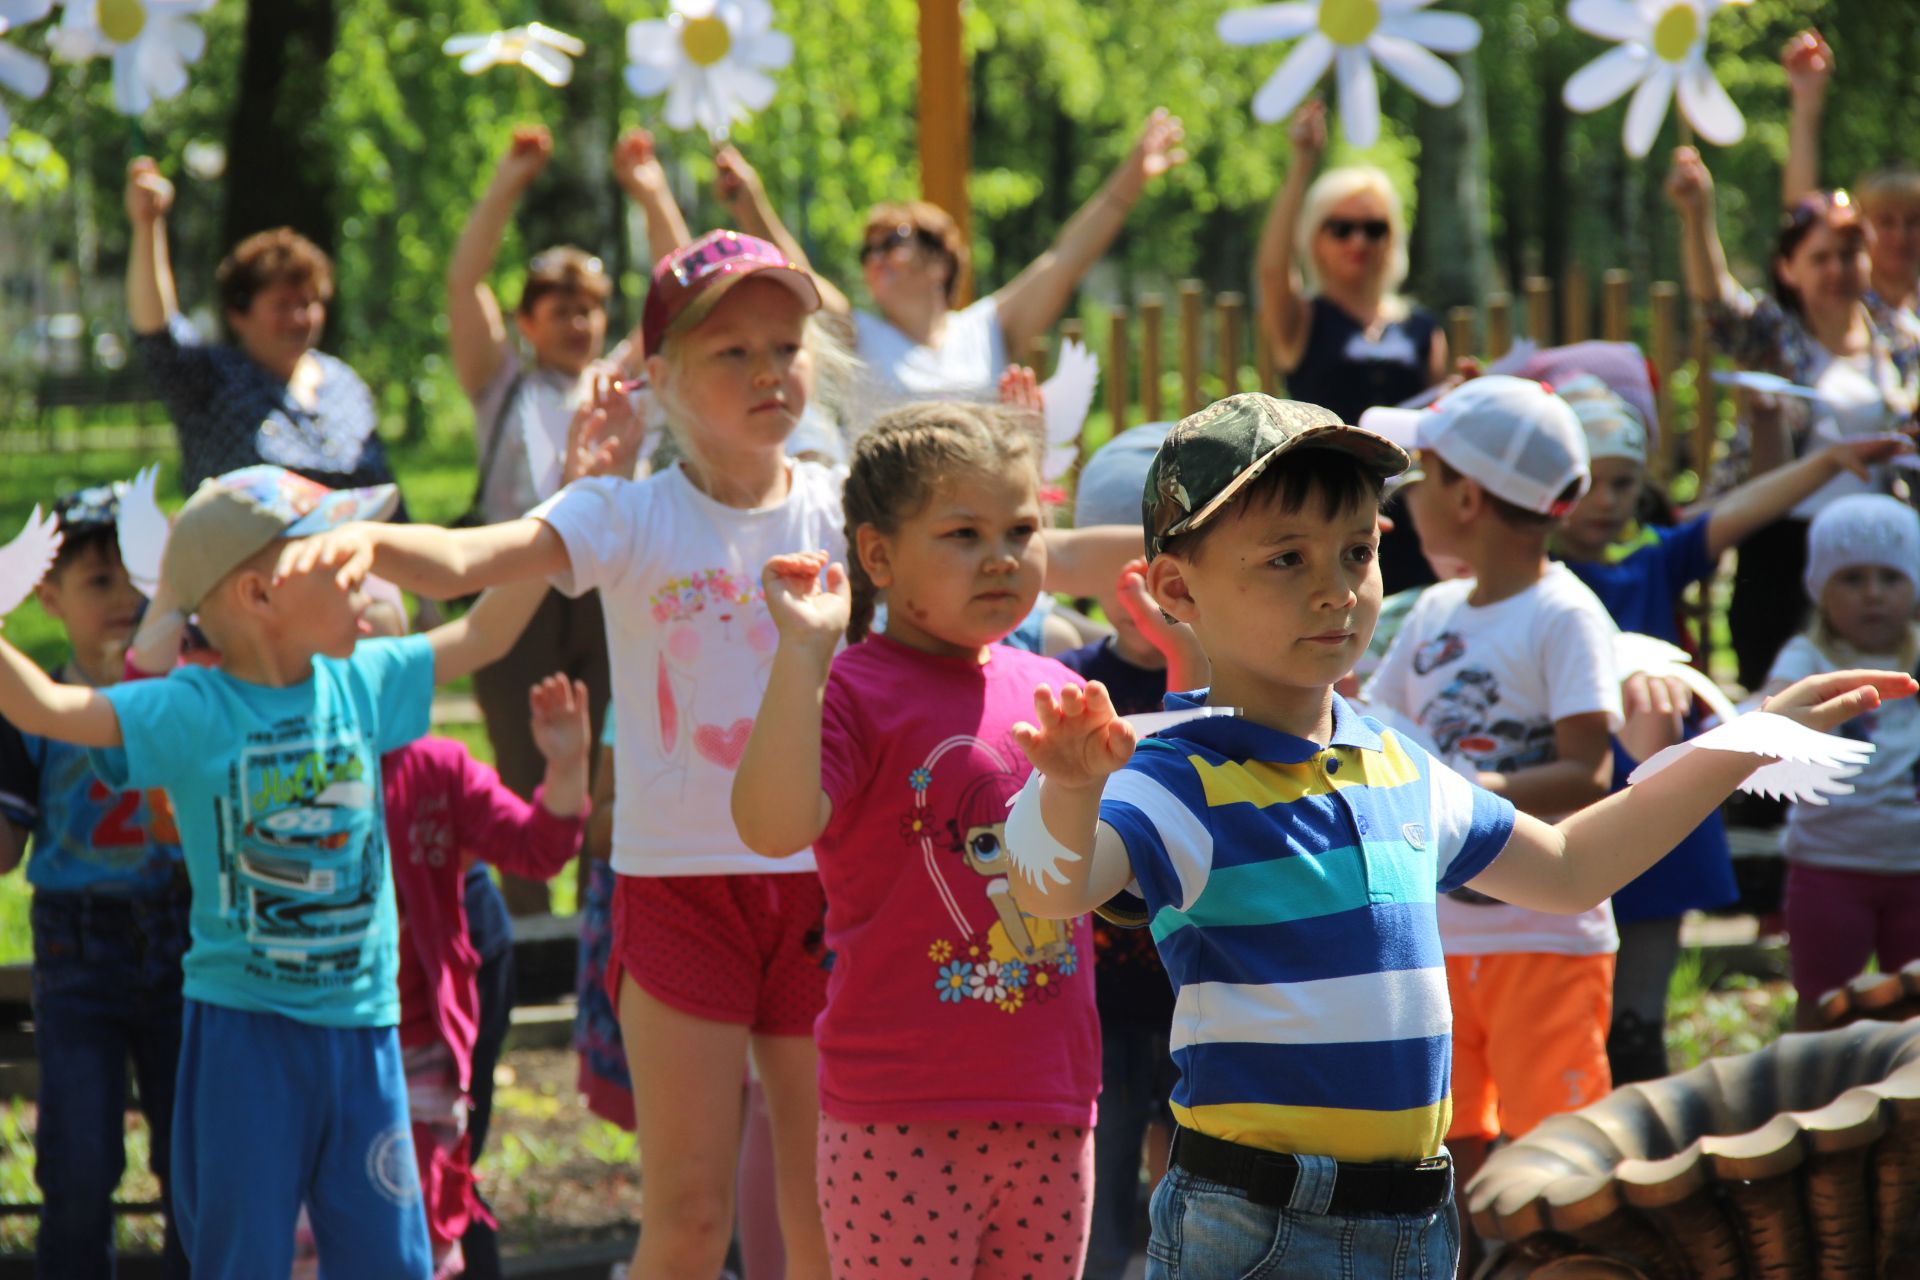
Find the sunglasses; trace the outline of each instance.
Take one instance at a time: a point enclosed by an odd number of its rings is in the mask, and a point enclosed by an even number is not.
[[[1321,229],[1334,240],[1344,242],[1357,233],[1362,234],[1370,243],[1380,243],[1392,232],[1389,222],[1383,219],[1369,219],[1361,220],[1335,218],[1326,220]]]
[[[944,257],[948,254],[945,244],[939,237],[926,230],[903,224],[894,228],[882,236],[869,240],[862,246],[861,257],[862,262],[876,255],[888,255],[903,247],[915,246],[919,251]]]

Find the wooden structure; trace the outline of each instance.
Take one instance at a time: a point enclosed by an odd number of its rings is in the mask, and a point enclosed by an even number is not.
[[[970,239],[971,227],[967,181],[970,168],[970,123],[968,101],[968,68],[962,37],[962,0],[919,0],[918,28],[920,56],[918,131],[923,198],[945,209],[956,221],[963,239]],[[971,268],[958,284],[955,299],[961,305],[972,298]]]

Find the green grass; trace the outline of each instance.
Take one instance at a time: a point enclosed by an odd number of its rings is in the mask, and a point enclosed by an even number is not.
[[[1793,1028],[1796,1000],[1791,984],[1782,981],[1767,982],[1747,974],[1722,972],[1706,963],[1700,950],[1693,947],[1682,952],[1670,986],[1666,1041],[1673,1071],[1686,1070],[1712,1058],[1756,1051]]]

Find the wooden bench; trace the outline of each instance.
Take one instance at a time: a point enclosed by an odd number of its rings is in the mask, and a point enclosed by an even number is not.
[[[51,430],[50,415],[57,409],[70,408],[84,412],[98,409],[132,407],[136,426],[145,426],[148,407],[157,407],[157,400],[143,371],[129,364],[117,370],[91,370],[76,372],[41,372],[36,379],[34,393],[37,427],[44,435]]]

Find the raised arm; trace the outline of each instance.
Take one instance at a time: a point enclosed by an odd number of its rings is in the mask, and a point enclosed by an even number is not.
[[[532,687],[529,696],[532,736],[546,763],[545,775],[532,804],[509,791],[492,769],[468,757],[464,762],[464,791],[455,810],[456,829],[462,850],[511,874],[538,880],[549,880],[569,865],[580,850],[583,820],[589,809],[588,785],[590,730],[586,687],[561,675],[550,675]]]
[[[1577,913],[1595,906],[1663,857],[1715,809],[1764,759],[1755,756],[1710,750],[1694,751],[1653,777],[1613,795],[1552,826],[1521,813],[1506,849],[1469,886],[1511,904],[1557,913]],[[1882,700],[1911,696],[1916,684],[1910,676],[1888,672],[1845,671],[1808,678],[1768,700],[1764,707],[1826,732],[1879,705]]]
[[[646,221],[648,244],[648,269],[692,238],[657,154],[651,132],[636,127],[623,133],[613,149],[611,164],[615,178],[630,199],[641,208]],[[637,381],[645,364],[643,325],[638,319],[629,334],[609,353],[608,360],[628,378]]]
[[[1101,525],[1081,528],[1047,529],[1044,534],[1047,562],[1043,585],[1045,591],[1079,598],[1096,598],[1102,596],[1132,561],[1141,555],[1143,548],[1141,528],[1131,525]]]
[[[1829,79],[1835,66],[1832,51],[1817,30],[1806,29],[1791,37],[1782,52],[1781,61],[1787,75],[1790,93],[1789,147],[1782,175],[1782,206],[1788,208],[1819,189],[1820,131]]]
[[[1728,269],[1716,222],[1713,178],[1696,149],[1687,145],[1675,149],[1672,167],[1666,189],[1681,218],[1684,268],[1689,297],[1699,306],[1718,306],[1739,287]]]
[[[833,654],[850,618],[850,592],[844,567],[828,564],[825,552],[775,556],[763,569],[763,589],[780,636],[769,680],[731,791],[731,812],[738,833],[746,847],[767,857],[785,857],[813,845],[831,820],[832,806],[822,784],[823,702]],[[819,581],[823,568],[827,575],[824,589]]]
[[[845,294],[814,270],[802,248],[771,204],[757,171],[734,146],[722,145],[715,153],[717,191],[737,229],[769,241],[791,260],[810,271],[821,295],[823,311],[841,319],[852,316],[852,306]]]
[[[493,664],[505,656],[517,642],[548,593],[549,585],[543,578],[526,578],[487,590],[466,614],[426,633],[435,655],[435,683],[446,684]]]
[[[1064,226],[1051,247],[996,293],[998,316],[1008,351],[1024,352],[1056,323],[1082,278],[1107,250],[1148,183],[1187,159],[1180,145],[1185,133],[1180,119],[1158,107],[1149,116],[1137,142],[1099,190]]]
[[[166,216],[173,203],[174,189],[151,158],[143,156],[132,161],[128,168],[125,201],[132,231],[127,280],[129,321],[136,334],[154,333],[164,329],[179,310],[166,232]]]
[[[1084,690],[1069,685],[1057,695],[1046,685],[1035,690],[1035,722],[1017,724],[1012,732],[1036,771],[1007,825],[1009,854],[1014,871],[1009,880],[1015,902],[1024,910],[1041,918],[1068,919],[1098,907],[1126,888],[1132,874],[1124,842],[1112,828],[1099,821],[1100,803],[1107,780],[1128,762],[1136,745],[1133,730],[1117,716],[1104,685],[1091,681]],[[1038,784],[1039,827],[1030,826],[1033,787]]]
[[[118,716],[108,698],[86,686],[59,684],[6,640],[0,637],[0,715],[24,733],[92,748],[120,747],[123,742]]]
[[[1298,366],[1309,337],[1310,305],[1302,290],[1302,280],[1294,252],[1298,221],[1307,190],[1327,142],[1325,103],[1313,98],[1300,108],[1288,129],[1293,158],[1281,189],[1275,196],[1260,238],[1256,265],[1262,333],[1280,369],[1290,370]]]
[[[518,127],[487,189],[470,214],[449,262],[447,279],[449,339],[455,374],[469,396],[476,394],[497,374],[508,350],[508,334],[499,303],[488,282],[507,226],[523,193],[545,168],[552,154],[552,139],[542,126]]]
[[[1904,440],[1870,439],[1861,441],[1836,442],[1801,459],[1779,466],[1726,493],[1711,509],[1707,530],[1708,554],[1715,559],[1764,526],[1786,515],[1796,505],[1845,471],[1868,480],[1870,466],[1912,449]]]

